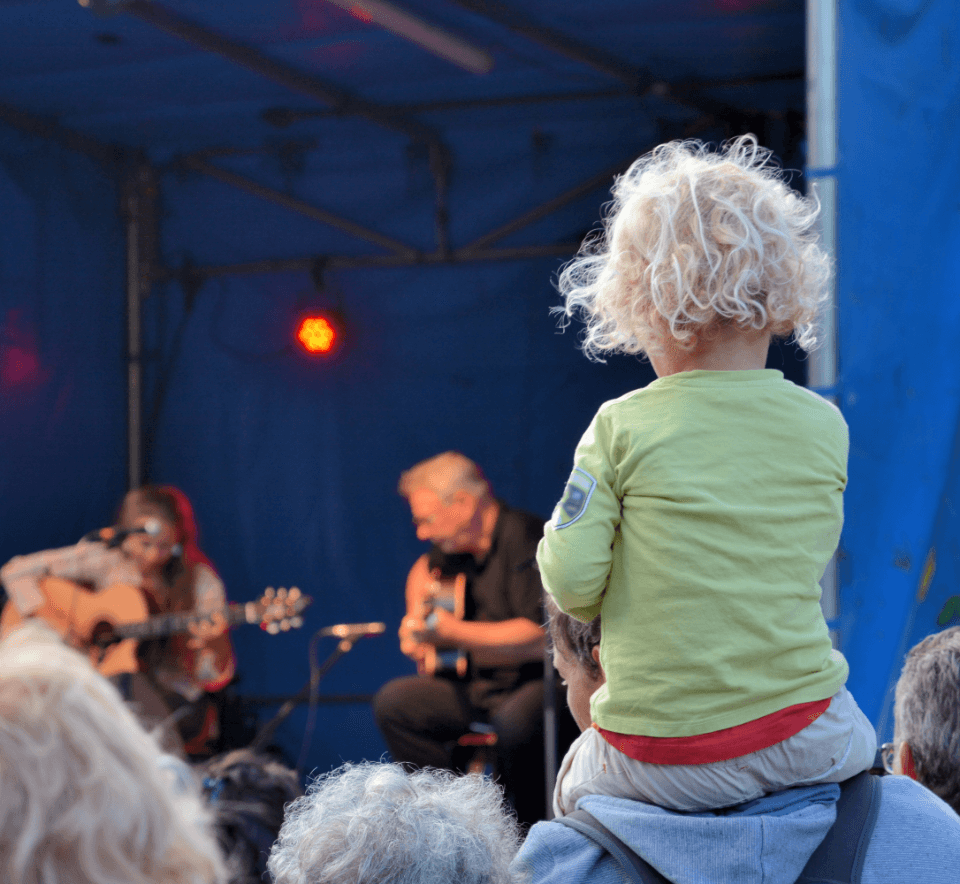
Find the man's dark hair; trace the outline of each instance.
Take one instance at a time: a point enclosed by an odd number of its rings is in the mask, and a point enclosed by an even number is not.
[[[552,644],[563,652],[572,654],[578,664],[585,669],[594,679],[600,676],[601,668],[593,656],[593,649],[600,644],[601,627],[599,615],[587,624],[561,611],[551,596],[544,594],[544,608],[547,619],[547,629]]]
[[[211,759],[202,766],[204,794],[214,814],[218,839],[230,872],[230,884],[260,884],[266,871],[266,864],[270,851],[283,823],[285,806],[303,794],[299,779],[294,771],[268,756],[241,749]]]

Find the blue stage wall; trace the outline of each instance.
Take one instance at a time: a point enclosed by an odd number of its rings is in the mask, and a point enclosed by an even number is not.
[[[958,496],[956,435],[960,401],[960,364],[956,344],[960,325],[960,170],[955,154],[960,132],[960,19],[952,0],[840,3],[839,106],[839,205],[840,403],[851,430],[850,474],[840,568],[840,643],[851,664],[850,688],[886,740],[892,731],[891,696],[906,650],[922,637],[957,619],[942,616],[947,599],[958,592],[956,510]],[[932,575],[924,567],[935,563]]]
[[[114,508],[125,489],[126,468],[123,243],[114,181],[88,159],[0,125],[0,478],[0,559],[39,548],[70,544],[92,527],[112,522]]]

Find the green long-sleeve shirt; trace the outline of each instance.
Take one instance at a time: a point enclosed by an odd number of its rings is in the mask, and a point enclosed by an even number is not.
[[[602,406],[578,446],[572,476],[540,543],[537,557],[544,586],[563,610],[585,621],[602,611],[601,663],[608,681],[592,698],[593,720],[610,731],[659,737],[691,736],[736,726],[790,706],[831,697],[846,681],[848,664],[832,647],[819,603],[819,580],[839,540],[849,441],[846,425],[838,410],[818,396],[783,379],[777,370],[715,372],[693,371],[668,376]]]

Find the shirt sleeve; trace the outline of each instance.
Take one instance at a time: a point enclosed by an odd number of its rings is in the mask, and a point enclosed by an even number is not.
[[[510,576],[510,592],[512,616],[528,619],[540,626],[543,622],[542,596],[543,592],[542,582],[536,566],[536,557],[537,547],[543,531],[542,516],[538,518],[525,513],[519,530],[523,533],[518,537],[510,566],[513,572]]]
[[[205,690],[214,691],[221,689],[233,676],[235,669],[234,654],[229,632],[225,632],[199,649],[194,661],[193,679]],[[202,563],[196,566],[194,573],[194,610],[196,614],[205,615],[223,611],[227,604],[226,594],[222,581],[210,567]]]
[[[601,600],[607,585],[612,561],[612,549],[620,523],[621,503],[616,491],[616,470],[611,456],[612,436],[609,420],[601,409],[576,448],[573,469],[563,494],[544,530],[544,536],[537,551],[537,560],[544,587],[561,610],[586,623],[600,613]]]
[[[45,598],[40,588],[40,582],[46,575],[101,586],[107,582],[107,577],[116,562],[116,553],[101,542],[82,541],[73,546],[14,557],[0,571],[0,577],[12,602],[22,616],[29,616],[44,604]]]
[[[225,591],[223,583],[211,568],[204,564],[200,564],[196,567],[194,579],[194,594],[195,600],[194,609],[197,614],[210,614],[222,610],[227,604]]]

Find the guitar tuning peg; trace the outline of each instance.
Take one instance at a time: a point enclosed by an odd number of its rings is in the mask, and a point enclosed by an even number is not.
[[[275,596],[275,590],[271,587],[269,587],[265,590],[264,595],[265,597],[271,599]]]
[[[291,600],[295,600],[299,598],[302,592],[296,587],[292,587],[289,591],[288,596]]]
[[[280,623],[280,627],[282,631],[286,632],[290,630],[290,623],[288,619],[283,619]]]
[[[295,616],[290,620],[292,628],[298,628],[302,627],[303,623],[303,618],[299,616]]]
[[[284,587],[277,590],[277,599],[282,600],[287,597],[287,591]]]
[[[276,635],[279,631],[279,627],[276,622],[272,622],[266,626],[266,631],[272,635]]]

